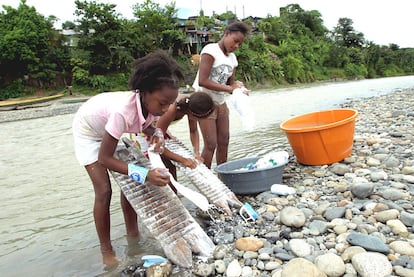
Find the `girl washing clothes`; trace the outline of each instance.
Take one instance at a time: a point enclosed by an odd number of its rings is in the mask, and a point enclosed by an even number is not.
[[[163,135],[161,130],[153,128],[152,123],[169,110],[171,104],[175,103],[178,95],[179,83],[183,76],[178,64],[169,56],[163,52],[157,51],[137,60],[133,63],[133,70],[129,82],[130,91],[101,93],[91,98],[80,107],[74,118],[72,127],[74,140],[75,155],[80,164],[84,166],[93,184],[95,195],[93,214],[104,264],[110,267],[116,266],[120,262],[116,256],[111,243],[110,228],[110,204],[112,192],[108,169],[124,174],[141,183],[147,181],[155,185],[163,186],[169,183],[169,174],[165,174],[167,169],[150,169],[131,164],[127,164],[115,158],[114,154],[121,136],[125,133],[145,133],[153,138],[152,142],[156,144],[155,150],[161,153],[163,152]],[[127,237],[139,237],[139,230],[137,220],[137,215],[123,194],[121,193],[121,204],[125,222]]]
[[[168,131],[168,128],[172,122],[178,121],[187,116],[189,126],[190,140],[193,147],[193,152],[196,159],[202,161],[200,154],[198,125],[198,121],[209,116],[215,110],[215,105],[211,97],[206,93],[200,92],[196,92],[188,96],[183,94],[179,94],[175,102],[171,105],[166,113],[160,117],[156,124],[157,127],[161,129],[166,136],[166,138],[175,139]],[[170,160],[178,162],[187,167],[194,168],[198,165],[195,160],[186,158],[172,152],[167,149],[165,149],[162,156],[162,160],[173,176],[177,181],[176,169]]]

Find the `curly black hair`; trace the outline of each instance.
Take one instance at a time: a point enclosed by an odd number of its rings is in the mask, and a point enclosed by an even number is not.
[[[158,50],[134,61],[133,66],[133,70],[129,80],[129,88],[135,91],[148,92],[152,93],[155,90],[165,86],[170,86],[178,89],[180,84],[180,80],[183,80],[183,74],[180,67],[176,61],[162,50]]]

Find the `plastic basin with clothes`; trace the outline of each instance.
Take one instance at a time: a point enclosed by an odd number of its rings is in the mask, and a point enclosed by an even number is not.
[[[263,168],[253,169],[244,169],[247,165],[256,163],[259,159],[259,157],[249,157],[223,163],[214,168],[218,175],[219,179],[235,193],[240,195],[255,194],[265,191],[270,190],[270,188],[273,184],[282,182],[284,168],[286,163]]]
[[[280,127],[285,133],[298,162],[307,165],[320,165],[331,164],[340,161],[349,156],[352,152],[355,124],[355,120],[358,114],[357,110],[349,109],[334,109],[332,110],[325,110],[306,114],[293,117],[281,123]]]

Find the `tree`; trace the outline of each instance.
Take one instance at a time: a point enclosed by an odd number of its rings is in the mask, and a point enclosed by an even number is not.
[[[30,81],[34,85],[42,87],[54,84],[56,76],[66,70],[68,62],[67,49],[61,44],[62,38],[53,28],[55,17],[46,18],[37,12],[35,8],[27,5],[25,0],[21,0],[19,6],[15,9],[9,6],[3,6],[5,12],[0,13],[0,73],[1,83],[5,86],[14,82]]]
[[[74,22],[70,21],[64,21],[66,22],[62,23],[62,29],[71,30],[76,30],[77,28],[76,24]]]
[[[136,31],[136,35],[140,37],[139,57],[158,49],[171,50],[178,46],[184,39],[184,34],[175,28],[178,23],[177,14],[174,2],[168,5],[163,8],[158,4],[150,0],[146,0],[141,4],[136,4],[133,8],[136,19],[134,26],[134,30]]]
[[[334,27],[334,39],[336,43],[340,46],[347,47],[354,47],[361,48],[364,44],[365,40],[364,38],[364,34],[360,32],[357,32],[352,25],[353,23],[352,19],[346,18],[340,18],[336,27]]]
[[[88,1],[75,0],[76,6],[75,15],[80,18],[76,20],[79,24],[80,37],[78,44],[79,49],[86,55],[82,56],[87,60],[88,71],[92,75],[104,74],[124,68],[125,60],[125,48],[124,41],[125,43],[124,31],[120,15],[115,12],[116,5],[112,4],[97,3],[96,1],[86,2]]]

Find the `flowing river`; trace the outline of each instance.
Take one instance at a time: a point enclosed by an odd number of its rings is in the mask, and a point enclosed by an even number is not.
[[[79,166],[74,156],[71,130],[72,114],[58,116],[5,123],[0,123],[0,132],[2,139],[0,146],[0,221],[0,272],[2,276],[79,276],[116,275],[116,272],[106,272],[102,264],[92,213],[94,195],[92,185],[83,167]],[[326,109],[337,108],[348,99],[361,99],[408,89],[414,89],[414,76],[398,77],[345,82],[336,82],[280,89],[256,91],[251,93],[250,100],[255,112],[256,124],[254,131],[244,132],[237,111],[231,110],[231,138],[229,152],[229,160],[245,157],[251,155],[259,155],[275,150],[279,150],[289,147],[285,135],[278,127],[281,122],[295,115]],[[119,187],[113,182],[113,196],[111,206],[111,220],[113,245],[117,254],[123,262],[120,268],[138,262],[140,256],[148,254],[162,254],[160,246],[144,229],[142,239],[138,242],[128,244],[126,239],[122,213],[119,202]],[[170,126],[170,131],[188,146],[190,145],[186,118]],[[183,198],[186,207],[193,213],[196,208]],[[179,182],[186,184],[185,177],[179,175]]]

